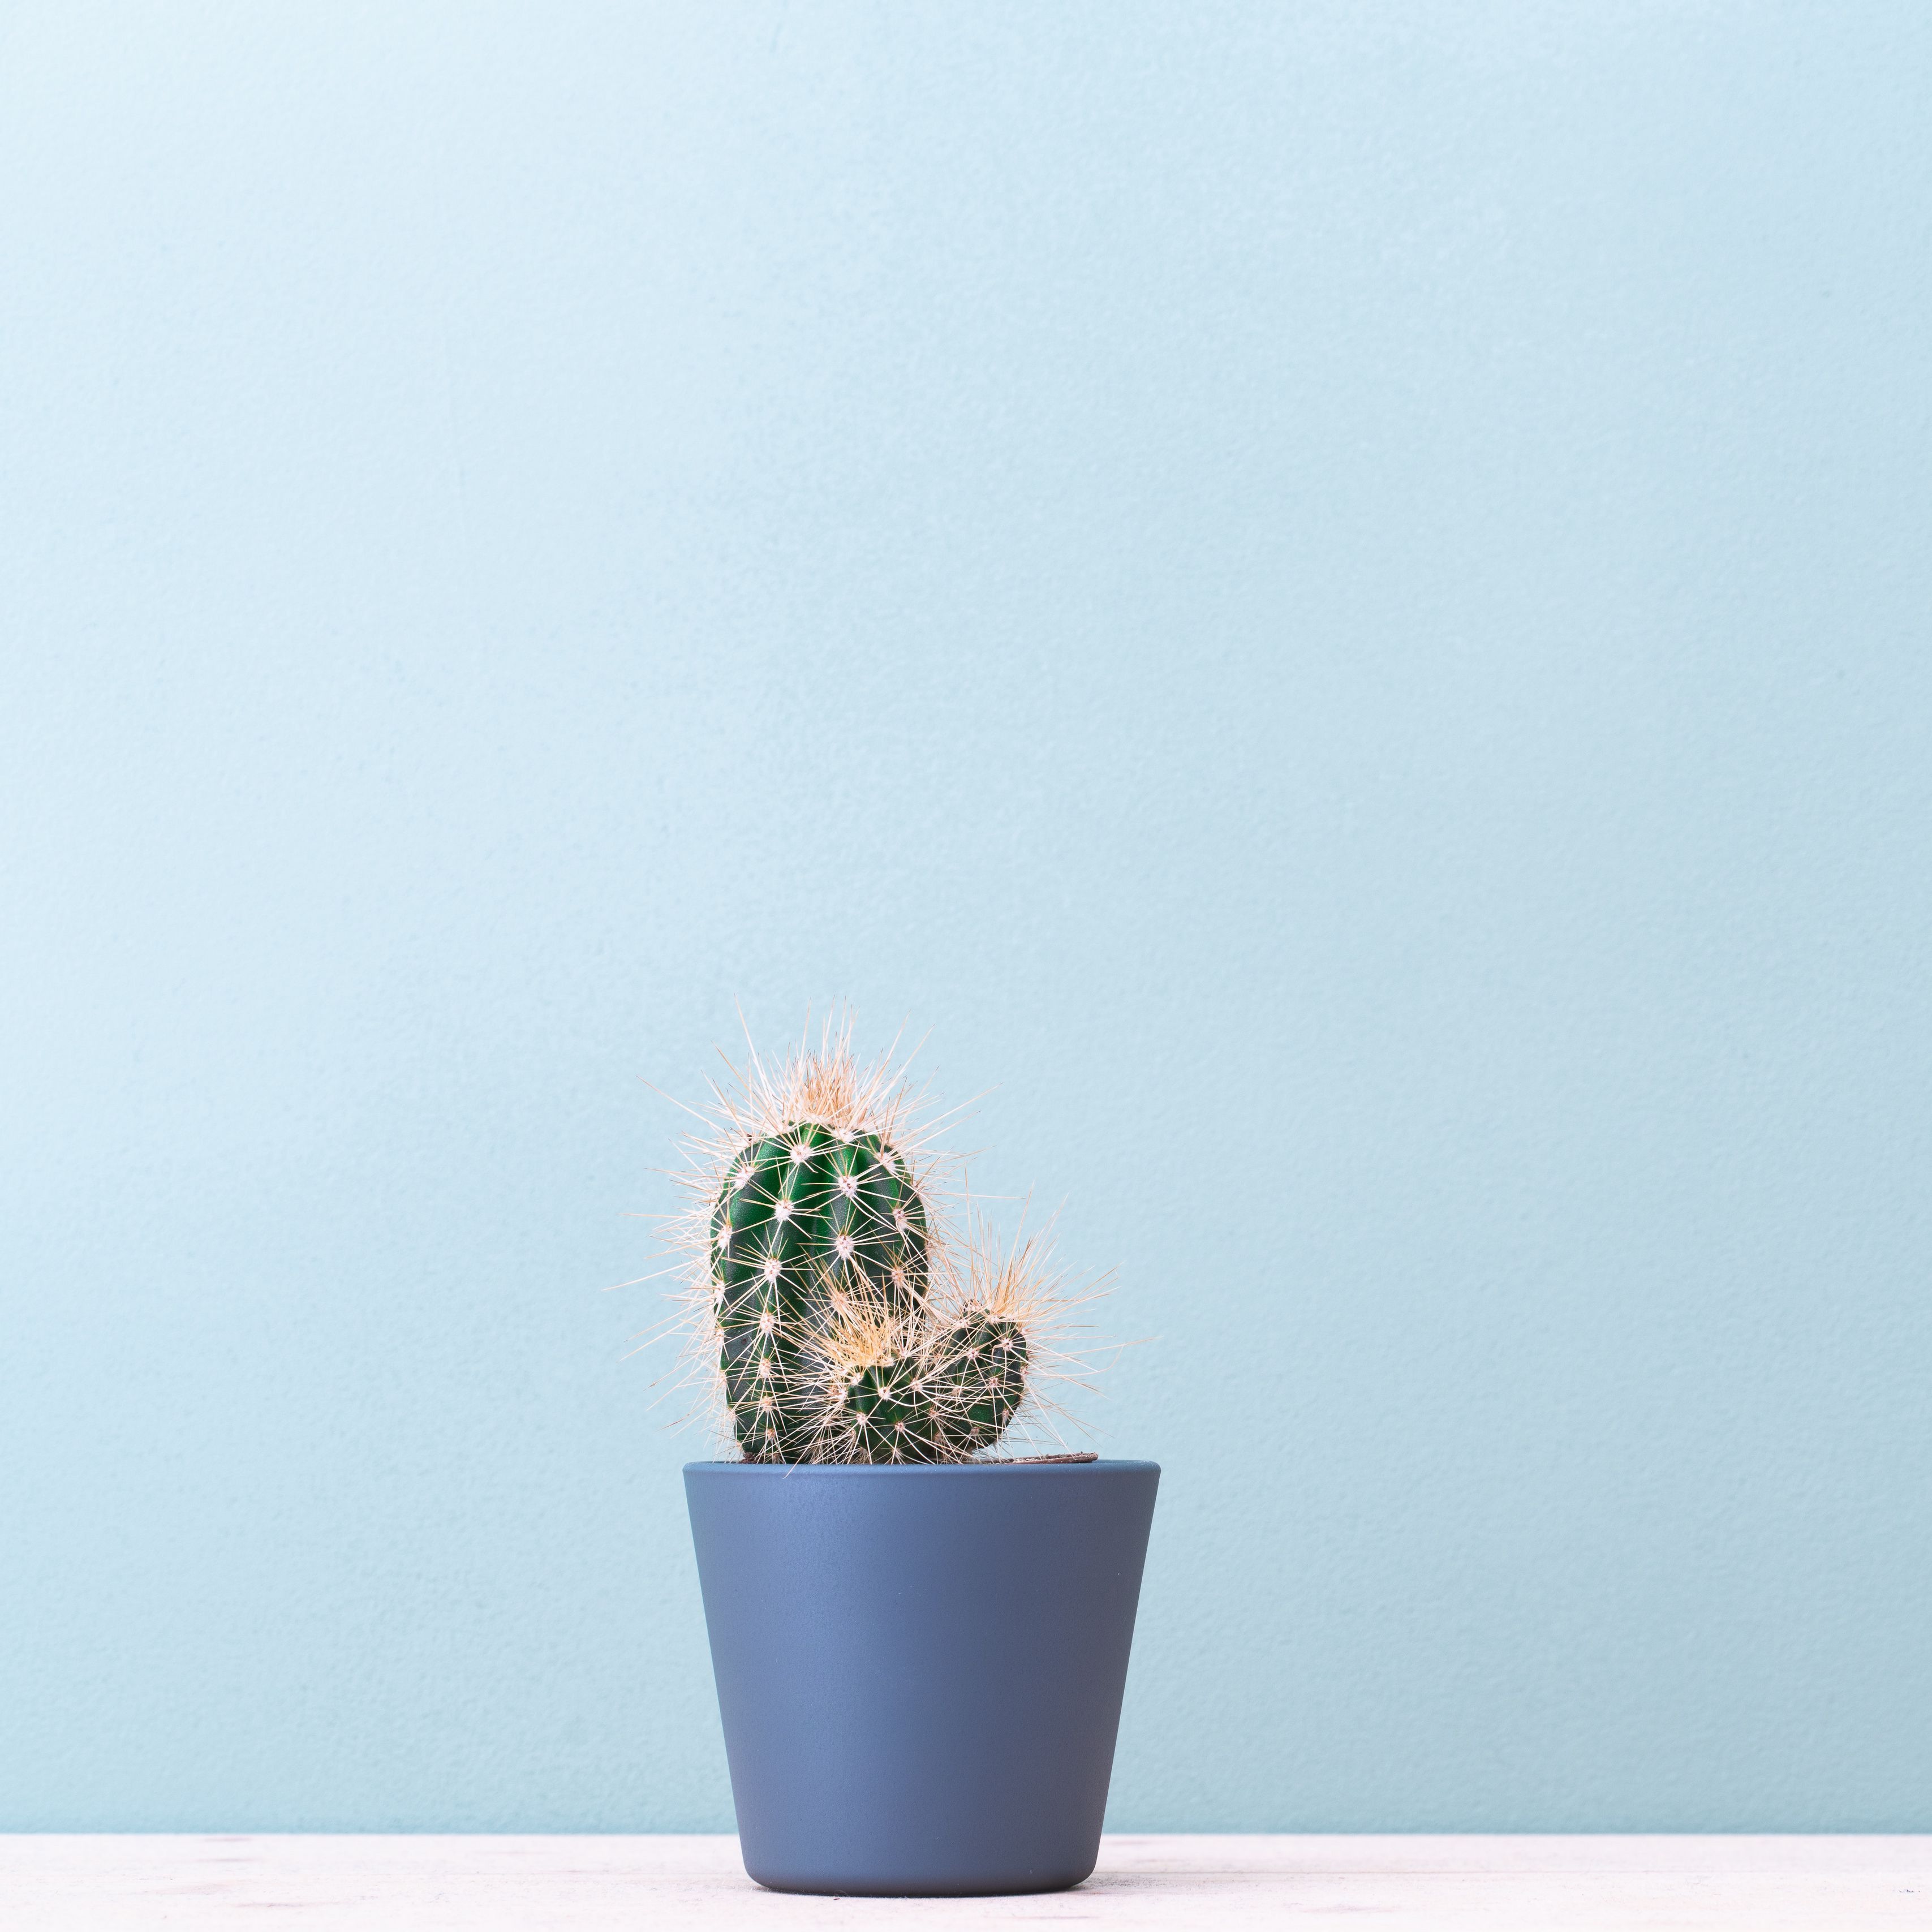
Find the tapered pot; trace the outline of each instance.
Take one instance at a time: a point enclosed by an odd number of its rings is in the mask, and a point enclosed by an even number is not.
[[[752,1877],[775,1890],[850,1894],[957,1895],[1048,1892],[1076,1885],[1094,1868],[1159,1469],[1153,1462],[1102,1460],[1081,1465],[826,1466],[692,1462],[684,1472],[744,1861]]]

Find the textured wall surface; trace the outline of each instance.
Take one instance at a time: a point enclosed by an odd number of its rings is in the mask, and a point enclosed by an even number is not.
[[[0,1820],[14,1828],[722,1828],[730,1810],[676,1469],[683,1457],[625,1340],[652,1319],[648,1231],[676,1110],[744,1012],[763,1040],[846,995],[874,1041],[910,1013],[944,1090],[978,1107],[979,1184],[1059,1202],[1068,1259],[1120,1270],[1102,1445],[1167,1468],[1114,1793],[1117,1828],[1931,1829],[1930,1074],[1932,16],[1916,4],[135,7],[62,3],[0,19]]]

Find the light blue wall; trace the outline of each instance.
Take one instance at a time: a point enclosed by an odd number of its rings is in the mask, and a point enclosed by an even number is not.
[[[1167,1466],[1112,1814],[1124,1828],[1932,1828],[1928,1076],[1932,1076],[1931,13],[1892,4],[86,8],[61,0],[0,20],[0,776],[6,837],[0,952],[0,1825],[34,1828],[719,1828],[730,1815],[676,1470],[626,1337],[652,1319],[646,1224],[676,1114],[641,1082],[694,1090],[738,999],[766,1039],[844,994],[875,1040],[911,1014],[949,1094],[980,1090],[981,1185],[1065,1198],[1068,1258],[1120,1273],[1104,1445]]]

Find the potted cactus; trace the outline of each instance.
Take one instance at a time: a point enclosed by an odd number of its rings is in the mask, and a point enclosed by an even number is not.
[[[920,1101],[888,1060],[862,1068],[844,1029],[826,1029],[770,1071],[756,1057],[713,1093],[707,1129],[687,1144],[689,1210],[679,1219],[689,1360],[733,1453],[686,1466],[686,1484],[744,1860],[751,1876],[775,1890],[852,1894],[953,1895],[1053,1891],[1079,1883],[1095,1864],[1158,1467],[1063,1451],[1046,1384],[1069,1368],[1066,1294],[1037,1235],[1001,1251],[980,1226],[956,1235],[946,1213],[947,1166],[921,1132]]]

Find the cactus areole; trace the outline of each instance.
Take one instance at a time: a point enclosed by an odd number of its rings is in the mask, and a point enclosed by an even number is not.
[[[733,1433],[746,1460],[762,1462],[925,1462],[962,1461],[997,1442],[1023,1401],[1029,1348],[1022,1324],[972,1301],[942,1317],[929,1300],[928,1216],[910,1164],[883,1134],[801,1118],[750,1142],[728,1164],[711,1210],[712,1292],[721,1341],[720,1360]]]

